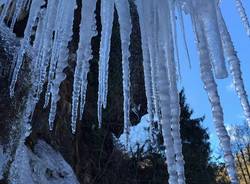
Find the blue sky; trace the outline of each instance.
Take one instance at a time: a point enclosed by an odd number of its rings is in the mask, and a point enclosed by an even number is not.
[[[178,32],[180,58],[181,66],[182,80],[180,83],[180,88],[184,86],[187,102],[194,111],[193,117],[199,117],[205,115],[206,118],[204,122],[203,126],[208,128],[209,134],[214,156],[218,156],[219,150],[218,140],[215,131],[213,124],[211,111],[211,107],[208,100],[207,95],[203,87],[200,77],[199,62],[196,47],[194,43],[194,38],[190,21],[189,16],[184,16],[185,21],[187,40],[189,48],[191,59],[192,67],[190,70],[186,57],[181,34]],[[250,95],[250,38],[246,34],[238,13],[236,9],[234,0],[224,0],[221,5],[223,14],[225,18],[229,31],[231,34],[236,50],[241,61],[241,66],[245,83],[246,89]],[[244,118],[240,102],[232,85],[232,79],[230,75],[227,79],[217,80],[219,91],[224,112],[225,124],[230,125],[243,122]],[[250,17],[250,1],[244,0],[243,2],[247,13]]]

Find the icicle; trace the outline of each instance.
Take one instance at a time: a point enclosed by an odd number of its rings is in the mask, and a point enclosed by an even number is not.
[[[177,10],[179,15],[179,21],[182,34],[183,39],[186,52],[187,59],[188,59],[189,66],[191,69],[191,61],[189,51],[186,37],[185,28],[184,22],[183,15],[181,8],[180,3],[179,1],[176,2],[177,6]]]
[[[110,48],[111,39],[113,22],[114,10],[114,0],[104,0],[102,1],[101,2],[101,18],[102,28],[101,39],[100,48],[99,69],[99,78],[98,99],[98,118],[99,126],[101,126],[102,120],[102,107],[106,108],[107,99],[108,81],[108,67]]]
[[[39,84],[39,76],[41,68],[41,62],[43,43],[44,30],[45,24],[44,15],[46,11],[44,9],[42,10],[41,11],[39,16],[38,23],[35,38],[33,45],[33,48],[36,54],[36,55],[33,56],[32,61],[32,67],[31,69],[33,78],[32,79],[33,82],[32,83],[34,90],[35,105],[39,100],[39,94],[36,92],[38,88]]]
[[[59,42],[58,53],[58,59],[55,74],[55,76],[52,83],[51,90],[51,104],[49,116],[49,126],[51,131],[53,128],[53,123],[55,119],[57,106],[57,102],[58,102],[60,98],[59,93],[59,88],[62,81],[66,78],[66,74],[62,71],[67,67],[68,63],[68,59],[69,55],[68,44],[70,41],[72,37],[73,33],[73,29],[74,11],[76,7],[76,1],[74,0],[73,1],[63,0],[62,5],[62,10],[61,14],[63,15],[63,24],[62,24],[58,27],[59,33],[58,38],[59,39],[54,41]]]
[[[158,72],[159,76],[158,79],[159,83],[158,83],[160,94],[160,98],[162,117],[162,130],[164,141],[165,146],[166,144],[166,152],[167,164],[169,168],[168,172],[170,176],[169,179],[169,184],[174,183],[185,184],[184,167],[184,163],[182,153],[182,146],[180,137],[179,126],[179,103],[177,87],[176,80],[176,73],[174,53],[174,46],[172,28],[171,11],[174,11],[169,8],[173,8],[170,3],[174,3],[173,2],[161,0],[161,3],[158,4],[159,20],[159,36],[158,40],[159,44],[158,48],[159,50],[158,65]],[[167,61],[167,63],[164,62]]]
[[[11,26],[10,27],[11,31],[13,31],[15,23],[16,23],[16,21],[20,14],[24,5],[24,3],[27,1],[21,0],[17,0],[15,4],[15,10],[14,14],[12,18]]]
[[[5,0],[0,0],[0,6],[4,5],[6,3]]]
[[[117,11],[119,20],[120,28],[121,41],[122,55],[122,59],[123,79],[123,95],[124,99],[123,103],[124,119],[124,133],[126,133],[127,137],[127,141],[128,143],[128,139],[130,124],[130,74],[129,61],[130,53],[129,49],[130,43],[130,37],[132,30],[132,28],[130,16],[130,9],[128,0],[115,0],[115,4]]]
[[[4,7],[1,13],[0,20],[0,24],[1,26],[4,22],[4,18],[5,19],[8,13],[8,11],[11,5],[12,1],[13,0],[7,0],[7,2],[5,2]]]
[[[159,121],[160,117],[159,98],[157,86],[156,63],[156,58],[157,52],[156,54],[157,34],[156,35],[157,31],[156,25],[157,19],[156,4],[154,1],[146,0],[141,6],[142,10],[139,13],[141,23],[139,24],[143,24],[144,28],[141,28],[141,32],[143,29],[143,33],[141,33],[142,40],[142,44],[145,45],[145,49],[142,45],[143,51],[143,60],[145,79],[145,84],[149,86],[147,87],[146,88],[146,93],[148,101],[148,109],[149,117],[148,121],[150,124],[150,134],[151,144],[154,146],[156,142],[156,137],[155,122]]]
[[[80,116],[82,117],[83,110],[85,102],[86,93],[88,81],[87,80],[87,75],[89,71],[89,62],[92,57],[91,43],[92,37],[96,36],[96,23],[95,18],[96,0],[82,0],[82,4],[81,17],[82,17],[80,27],[80,36],[79,47],[77,53],[77,63],[74,76],[73,92],[72,101],[72,109],[71,122],[72,132],[75,133],[76,129],[77,113],[78,115],[79,98],[81,94],[80,111]]]
[[[171,101],[170,96],[170,84],[168,79],[170,74],[169,73],[166,65],[167,57],[168,53],[167,52],[168,48],[167,43],[169,39],[167,32],[172,27],[166,26],[171,24],[170,12],[169,9],[168,2],[164,0],[160,0],[158,4],[159,21],[158,36],[158,48],[157,69],[158,81],[161,113],[162,117],[161,121],[162,129],[162,133],[164,141],[166,157],[167,167],[168,165],[169,180],[169,184],[176,184],[178,180],[178,176],[176,170],[175,155],[173,138],[171,132],[171,112],[170,105]]]
[[[201,18],[202,23],[204,28],[204,31],[208,46],[209,52],[212,62],[215,73],[216,78],[221,79],[226,78],[228,75],[225,64],[221,40],[217,21],[215,0],[206,1],[202,0],[197,1],[199,2],[195,1],[196,5],[196,10]]]
[[[240,61],[234,48],[234,46],[232,42],[231,37],[228,31],[223,17],[219,8],[218,9],[217,13],[218,15],[218,19],[220,31],[221,36],[225,55],[226,59],[229,63],[230,67],[230,71],[233,77],[233,82],[235,86],[236,91],[241,101],[241,104],[243,108],[246,119],[250,127],[250,107],[247,95],[242,78],[242,73],[240,67]]]
[[[53,32],[54,31],[53,35],[54,39],[51,53],[51,57],[49,63],[50,64],[48,78],[47,89],[45,95],[45,100],[44,107],[45,109],[48,105],[50,100],[51,94],[51,92],[52,82],[55,76],[56,68],[58,60],[59,54],[60,40],[61,40],[60,36],[61,26],[63,23],[63,15],[64,9],[63,5],[64,1],[59,1],[58,7],[57,10],[55,23]]]
[[[29,47],[30,43],[30,37],[32,33],[32,29],[36,21],[36,17],[37,18],[40,11],[40,7],[44,4],[44,1],[42,0],[38,0],[36,1],[32,1],[32,3],[29,16],[27,25],[24,33],[24,37],[21,42],[21,48],[19,49],[16,63],[12,78],[12,79],[10,87],[10,95],[13,96],[14,94],[14,90],[18,75],[20,69],[23,61],[23,58],[27,48]]]
[[[177,32],[176,21],[175,6],[176,6],[174,0],[170,0],[171,4],[170,2],[171,9],[170,7],[170,13],[172,28],[173,40],[174,46],[174,50],[173,50],[175,54],[176,59],[176,63],[178,63],[178,70],[179,80],[181,80],[181,73],[180,60],[179,55],[178,44],[177,35],[178,37]]]
[[[36,59],[41,60],[36,62],[40,63],[39,82],[37,89],[37,96],[40,96],[41,92],[42,92],[44,83],[46,78],[47,69],[49,64],[49,62],[51,55],[51,49],[53,41],[53,33],[55,26],[55,18],[57,13],[58,1],[59,0],[51,0],[49,1],[48,2],[47,9],[46,11],[44,23],[45,23],[44,28],[42,42],[41,55],[39,58]]]
[[[152,79],[151,71],[150,58],[148,44],[147,35],[147,31],[146,31],[148,28],[145,21],[146,21],[146,17],[144,14],[143,4],[142,0],[137,0],[135,1],[137,8],[137,9],[139,16],[139,20],[141,35],[142,48],[143,60],[144,78],[145,83],[145,87],[147,102],[147,111],[149,115],[149,121],[150,123],[153,122],[153,117],[154,113],[153,106],[153,100]]]
[[[201,77],[208,95],[212,108],[213,118],[215,126],[216,131],[219,138],[222,149],[223,149],[225,161],[228,173],[231,180],[232,184],[236,184],[240,183],[238,181],[236,169],[234,161],[234,158],[231,150],[230,139],[226,130],[224,123],[223,115],[223,111],[220,103],[220,99],[218,94],[217,87],[216,83],[213,76],[211,62],[210,64],[209,58],[208,45],[205,36],[202,23],[199,21],[198,16],[194,15],[193,14],[192,20],[193,18],[193,24],[195,28],[196,40],[197,46],[199,51],[200,63],[201,73]],[[192,13],[194,14],[194,10]]]
[[[175,41],[172,39],[176,39],[175,35],[177,33],[173,33],[177,30],[171,29],[171,27],[175,27],[173,20],[173,13],[174,9],[173,4],[174,6],[173,1],[168,1],[170,10],[170,17],[172,20],[171,22],[167,23],[168,31],[167,36],[168,38],[166,51],[167,55],[167,63],[168,75],[170,86],[170,98],[171,120],[171,124],[173,140],[174,144],[174,148],[176,159],[176,166],[178,177],[178,183],[180,184],[184,184],[185,182],[184,164],[185,164],[183,155],[182,154],[182,145],[180,133],[180,123],[179,125],[180,117],[179,95],[177,87],[177,79],[175,61],[174,53],[174,49],[176,49],[175,44],[176,40]]]
[[[245,10],[241,0],[235,0],[236,6],[237,9],[240,15],[241,20],[248,36],[250,37],[250,24]]]

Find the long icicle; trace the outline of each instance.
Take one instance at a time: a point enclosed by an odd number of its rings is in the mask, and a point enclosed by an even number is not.
[[[156,142],[156,137],[155,124],[158,120],[159,122],[160,113],[159,102],[159,98],[157,86],[156,62],[156,60],[157,52],[156,54],[157,40],[157,27],[156,29],[157,17],[156,5],[155,1],[147,0],[145,0],[143,5],[143,13],[144,13],[143,17],[144,25],[146,27],[143,28],[146,34],[146,38],[142,38],[147,40],[149,55],[149,68],[151,80],[149,85],[151,85],[150,89],[152,94],[152,96],[150,100],[152,101],[152,117],[151,114],[149,120],[150,126],[150,138],[152,146],[154,146]]]
[[[234,46],[232,42],[231,37],[229,33],[220,9],[218,8],[217,12],[218,16],[220,32],[222,40],[225,56],[225,57],[228,62],[230,66],[230,71],[233,77],[233,82],[237,93],[241,101],[242,108],[243,108],[246,119],[250,127],[250,107],[247,94],[245,88],[244,83],[242,78],[242,74],[240,66],[240,61],[234,48]]]
[[[45,109],[49,104],[50,99],[51,95],[51,92],[52,82],[54,78],[57,64],[58,60],[59,46],[60,34],[60,27],[63,22],[63,1],[59,1],[58,6],[56,13],[56,18],[54,28],[54,36],[52,49],[51,53],[51,57],[49,63],[49,72],[48,76],[47,89],[45,94],[45,98],[44,107]]]
[[[101,3],[101,18],[102,28],[101,39],[100,48],[99,69],[99,77],[98,98],[98,117],[99,127],[101,126],[102,122],[102,108],[106,108],[107,100],[108,81],[109,61],[110,48],[112,31],[114,14],[114,0],[102,0]]]
[[[24,33],[24,37],[21,42],[21,48],[19,49],[16,63],[12,78],[11,84],[10,87],[10,96],[13,96],[14,94],[14,90],[17,79],[23,60],[24,55],[27,49],[30,44],[30,37],[32,33],[32,29],[35,23],[40,11],[40,7],[44,4],[44,0],[38,0],[36,1],[32,1],[29,18],[28,17],[28,22]]]
[[[80,29],[80,37],[79,46],[77,52],[77,62],[75,70],[74,79],[73,89],[72,102],[72,107],[71,122],[72,132],[75,133],[76,129],[76,123],[78,115],[79,99],[81,95],[80,110],[80,116],[82,117],[83,110],[85,102],[86,93],[88,81],[87,80],[87,75],[89,71],[89,62],[92,58],[91,40],[96,34],[96,22],[95,18],[96,0],[82,0],[81,20]]]
[[[168,39],[167,43],[168,45],[167,50],[166,50],[168,54],[167,57],[167,67],[169,76],[170,90],[170,98],[171,120],[171,124],[173,140],[174,144],[174,148],[176,159],[176,166],[178,177],[178,184],[185,184],[184,159],[182,152],[182,144],[180,132],[180,110],[179,99],[179,95],[177,87],[177,76],[174,53],[175,46],[174,46],[177,41],[172,39],[176,39],[174,31],[176,30],[172,29],[171,28],[171,27],[175,27],[173,20],[167,24],[168,30]],[[173,13],[174,9],[173,4],[174,6],[173,1],[169,1],[169,6],[170,16],[172,20],[173,18]]]
[[[213,119],[215,126],[216,132],[219,138],[221,147],[222,147],[224,154],[225,161],[227,170],[232,183],[233,184],[239,184],[237,176],[236,167],[234,162],[234,158],[231,150],[230,139],[224,124],[223,111],[222,107],[221,106],[220,100],[217,89],[217,86],[213,76],[212,67],[209,58],[208,45],[207,45],[202,23],[199,20],[197,15],[192,15],[192,19],[196,36],[196,41],[199,52],[200,61],[201,75],[202,80],[204,84],[205,90],[207,91],[210,103],[211,103],[212,109]],[[192,13],[195,14],[194,10]]]
[[[129,3],[128,0],[115,0],[115,6],[117,10],[119,21],[120,29],[121,41],[122,55],[123,85],[123,101],[124,121],[124,132],[126,135],[126,141],[128,145],[128,140],[130,125],[130,74],[129,61],[130,53],[129,49],[130,43],[130,37],[132,30],[131,20]]]
[[[58,40],[60,43],[58,49],[58,60],[56,68],[54,80],[53,80],[51,88],[51,104],[49,116],[49,126],[51,131],[53,128],[53,123],[55,119],[57,107],[57,102],[59,101],[60,97],[59,92],[59,88],[61,84],[62,81],[66,78],[66,74],[64,73],[64,69],[67,68],[69,55],[68,44],[72,38],[73,33],[73,29],[74,11],[76,7],[76,1],[74,0],[73,1],[63,0],[62,6],[63,8],[62,15],[63,13],[64,23],[59,27],[60,31],[59,40]]]
[[[170,4],[168,4],[172,2],[161,0],[161,3],[158,4],[159,20],[159,29],[158,46],[159,56],[157,60],[158,64],[157,64],[159,76],[158,79],[159,83],[158,84],[160,93],[160,97],[162,117],[162,130],[164,141],[165,146],[166,144],[166,156],[168,168],[168,172],[170,176],[169,181],[170,184],[180,183],[181,184],[185,183],[185,178],[183,174],[184,170],[184,161],[182,164],[179,159],[182,157],[179,157],[182,151],[181,149],[181,141],[178,140],[178,126],[179,111],[178,94],[176,86],[176,71],[175,67],[174,54],[169,52],[173,52],[174,46],[172,34],[172,26]],[[175,129],[171,131],[171,128],[175,128]],[[173,97],[177,95],[177,98]],[[178,158],[178,161],[175,159]]]
[[[147,33],[146,29],[148,28],[146,25],[145,20],[146,22],[146,18],[144,14],[143,4],[142,0],[137,0],[135,1],[139,17],[140,30],[141,34],[142,49],[143,59],[143,63],[144,77],[145,87],[147,102],[147,111],[149,115],[149,122],[151,123],[153,120],[154,113],[153,106],[153,92],[152,87],[153,89],[152,82],[151,68],[150,61],[149,49],[148,46]]]
[[[45,16],[45,21],[43,38],[42,42],[41,55],[41,59],[40,57],[37,59],[42,60],[37,62],[40,63],[39,82],[38,88],[37,91],[37,96],[41,96],[40,95],[43,89],[43,86],[45,82],[46,78],[47,70],[51,56],[51,52],[53,43],[53,32],[55,28],[55,23],[56,19],[55,19],[57,12],[58,4],[59,4],[58,0],[49,0],[48,3]]]
[[[158,43],[158,51],[157,68],[158,80],[159,92],[161,112],[161,117],[162,133],[165,147],[166,161],[168,167],[169,181],[168,179],[169,184],[176,184],[178,180],[178,176],[176,170],[175,154],[174,150],[174,146],[173,138],[171,132],[171,121],[170,98],[170,86],[168,78],[169,74],[166,66],[167,56],[167,47],[166,40],[168,40],[167,36],[165,32],[168,28],[165,26],[166,24],[162,24],[162,22],[171,21],[166,12],[167,11],[166,7],[168,7],[167,2],[161,0],[160,6],[158,7],[159,17],[159,24],[165,25],[164,26],[159,26]]]
[[[237,9],[240,15],[241,20],[248,36],[250,37],[250,25],[245,9],[241,0],[235,0],[236,6]]]

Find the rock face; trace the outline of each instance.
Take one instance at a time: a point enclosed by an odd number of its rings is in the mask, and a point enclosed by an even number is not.
[[[12,164],[10,170],[9,179],[9,183],[22,184],[54,184],[79,184],[73,170],[69,165],[63,158],[60,153],[56,151],[44,141],[38,140],[37,144],[34,146],[34,150],[32,152],[26,145],[20,145],[17,149],[16,154],[21,154]]]
[[[16,171],[13,165],[15,156],[18,150],[26,152],[30,159],[39,157],[39,152],[36,147],[46,147],[51,150],[50,145],[61,154],[66,161],[70,164],[77,176],[80,183],[101,183],[96,175],[103,175],[100,170],[106,167],[105,164],[98,165],[99,162],[106,163],[114,149],[113,134],[118,137],[121,135],[123,128],[123,111],[122,80],[121,49],[118,18],[116,12],[115,15],[111,45],[109,80],[108,105],[103,114],[103,127],[98,130],[97,113],[98,66],[99,54],[99,45],[101,28],[100,21],[100,2],[99,0],[96,15],[98,34],[92,41],[92,46],[94,58],[90,62],[90,71],[88,77],[88,85],[87,96],[84,114],[82,122],[78,122],[76,135],[72,135],[70,126],[72,86],[75,63],[75,51],[77,47],[78,38],[74,35],[73,40],[70,44],[71,55],[69,63],[69,67],[65,70],[67,77],[60,87],[60,92],[61,98],[58,104],[58,108],[55,125],[53,131],[49,131],[48,126],[48,115],[49,109],[43,109],[44,100],[42,95],[34,114],[32,122],[32,133],[26,140],[25,146],[21,148],[18,145],[21,122],[18,121],[24,105],[30,85],[29,74],[29,57],[26,58],[23,65],[16,85],[15,96],[12,100],[9,96],[9,80],[11,76],[16,49],[19,45],[19,41],[6,30],[0,30],[0,41],[0,149],[0,155],[8,155],[6,163],[2,169],[3,177],[0,177],[0,183],[8,183],[7,178]],[[131,101],[133,111],[131,111],[131,121],[134,125],[139,122],[141,116],[146,113],[146,99],[143,78],[142,57],[140,43],[140,33],[137,13],[133,4],[131,4],[131,8],[133,28],[131,48],[131,90],[132,94]],[[22,20],[14,27],[18,36],[22,35],[22,27],[26,20]],[[52,175],[53,180],[62,174],[46,172],[46,174]],[[75,21],[79,21],[80,17],[77,9]],[[75,35],[77,35],[79,28],[74,26]],[[39,140],[45,140],[48,144]],[[39,163],[44,161],[37,159]],[[41,159],[49,159],[44,157]],[[45,171],[42,169],[43,175]]]

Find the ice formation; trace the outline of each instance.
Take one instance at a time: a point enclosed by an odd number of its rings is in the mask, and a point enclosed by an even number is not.
[[[236,91],[240,99],[246,119],[250,126],[250,108],[240,69],[240,61],[234,48],[217,0],[135,0],[136,7],[139,17],[139,23],[141,34],[145,87],[147,102],[148,119],[151,126],[152,136],[154,131],[153,122],[161,123],[168,167],[169,179],[170,184],[176,183],[185,184],[184,163],[182,152],[182,142],[180,136],[179,114],[180,116],[177,82],[178,78],[177,69],[179,65],[176,16],[177,12],[188,60],[190,59],[185,32],[183,12],[191,16],[193,26],[196,37],[197,48],[200,58],[201,78],[211,103],[214,122],[224,155],[228,172],[233,184],[238,184],[235,166],[231,150],[229,137],[224,125],[223,112],[217,88],[216,79],[222,79],[228,76],[226,64],[229,65]],[[47,83],[44,108],[50,105],[49,126],[53,130],[53,124],[56,118],[57,103],[60,99],[59,91],[61,83],[66,77],[64,70],[67,66],[70,52],[68,47],[73,35],[74,14],[77,5],[76,0],[71,1],[67,0],[0,0],[0,27],[12,31],[22,14],[28,12],[28,20],[16,59],[10,87],[10,95],[13,96],[16,82],[25,56],[29,56],[32,83],[23,115],[23,125],[21,143],[27,135],[29,135],[32,116],[45,84]],[[128,136],[130,123],[129,117],[130,111],[130,64],[134,64],[130,59],[130,35],[132,30],[130,11],[130,0],[101,0],[101,22],[102,26],[99,58],[99,67],[98,106],[97,113],[99,125],[102,126],[102,110],[107,106],[109,59],[113,21],[115,8],[117,11],[120,30],[122,57],[123,93],[124,99],[123,107],[124,111],[124,131]],[[72,132],[75,133],[77,122],[82,119],[88,82],[87,77],[92,56],[91,39],[97,35],[95,14],[97,0],[82,0],[81,12],[80,35],[78,46],[72,96],[72,111],[71,122]],[[249,22],[241,0],[235,0],[237,8],[246,31],[250,35]],[[152,137],[152,144],[155,137]]]

